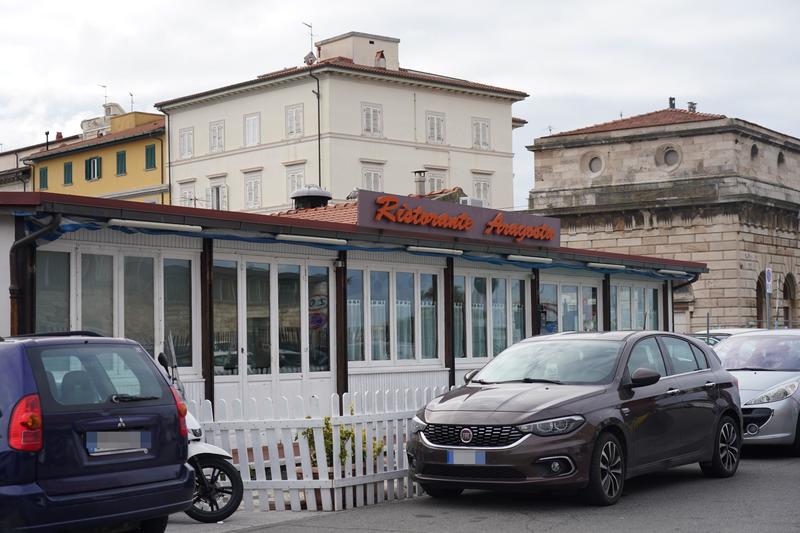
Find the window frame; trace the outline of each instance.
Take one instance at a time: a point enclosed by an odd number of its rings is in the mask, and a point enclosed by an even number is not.
[[[393,264],[351,259],[347,264],[348,270],[360,270],[363,274],[361,287],[363,298],[362,321],[363,361],[348,361],[349,367],[366,369],[377,366],[394,367],[422,366],[440,368],[444,366],[444,322],[442,318],[444,311],[444,269],[436,266],[413,264],[404,264],[400,267]],[[373,360],[371,350],[372,342],[371,291],[370,272],[388,272],[389,304],[389,333],[390,337],[389,360]],[[399,359],[397,348],[397,272],[413,274],[414,292],[413,314],[414,318],[414,358]],[[422,274],[431,274],[436,276],[436,289],[437,299],[436,310],[437,322],[437,329],[436,358],[422,358],[422,344],[421,340],[422,322],[420,284]]]
[[[156,154],[155,143],[145,145],[145,171],[155,170],[157,167],[157,156]],[[152,160],[152,165],[149,164]]]
[[[383,137],[383,108],[382,104],[378,104],[366,102],[362,102],[360,119],[361,123],[361,134],[364,136],[380,138]],[[374,116],[376,112],[378,114],[377,125],[377,129],[372,127],[375,123]],[[367,120],[367,114],[369,111],[369,120]]]
[[[305,164],[302,165],[286,166],[286,198],[287,204],[292,202],[291,194],[305,185]],[[297,179],[298,175],[300,178],[300,186],[293,189],[290,186],[293,179]]]
[[[579,328],[578,332],[585,331],[581,328],[585,322],[583,314],[583,307],[581,303],[581,296],[584,287],[597,288],[597,323],[598,327],[597,331],[602,331],[603,318],[602,291],[602,277],[578,276],[560,276],[554,273],[544,273],[540,275],[539,286],[546,285],[556,285],[557,319],[557,331],[553,333],[560,333],[565,331],[563,326],[562,315],[563,311],[561,306],[562,296],[562,286],[573,286],[577,287],[577,309],[578,313],[577,318]],[[537,297],[540,306],[541,305],[540,298]],[[538,314],[539,309],[535,310]],[[548,334],[543,332],[539,334]]]
[[[115,176],[125,176],[127,173],[127,159],[126,150],[120,150],[116,152],[116,171]]]
[[[484,201],[484,207],[490,207],[492,200],[492,180],[487,176],[479,176],[473,175],[473,193],[472,197]],[[479,185],[486,187],[486,198],[479,194]]]
[[[73,161],[68,161],[63,164],[63,186],[69,186],[73,185]]]
[[[491,149],[491,122],[489,118],[471,117],[471,123],[472,127],[471,131],[472,149],[481,150],[487,151]],[[476,141],[476,126],[478,129],[477,143]]]
[[[85,181],[96,181],[102,178],[102,158],[99,156],[93,156],[83,161],[89,162],[90,176],[85,176]]]
[[[438,144],[442,145],[446,144],[446,114],[441,112],[427,111],[426,114],[425,128],[426,134],[426,142],[429,144]],[[434,123],[433,134],[431,136],[431,124],[432,119]]]
[[[245,114],[243,117],[243,138],[242,147],[251,147],[261,145],[261,112],[255,112],[253,113]],[[254,120],[255,126],[252,142],[248,134],[248,122]]]
[[[47,166],[39,167],[39,177],[38,175],[39,183],[39,190],[47,190],[49,187],[49,169]]]
[[[662,285],[658,283],[645,282],[637,280],[616,277],[612,275],[608,297],[609,299],[609,307],[617,316],[610,319],[610,323],[614,323],[616,317],[616,329],[614,331],[640,330],[634,327],[635,312],[633,305],[635,288],[644,289],[645,299],[644,303],[645,317],[644,329],[664,330],[663,302],[664,294]],[[621,288],[628,288],[630,292],[631,303],[630,308],[630,316],[631,320],[630,327],[624,329],[620,328],[621,322],[621,306],[619,305],[621,293]],[[651,308],[651,290],[656,290],[658,300],[655,307],[658,311],[658,323],[654,325],[654,328],[648,328],[649,319],[647,314]],[[615,300],[611,300],[611,295],[612,289],[615,293]]]
[[[364,189],[379,192],[384,192],[384,175],[382,167],[374,166],[362,166],[362,185]],[[373,187],[376,176],[379,184],[379,187]],[[370,179],[374,181],[371,184]],[[372,176],[368,178],[368,174]]]
[[[180,160],[194,158],[194,127],[188,127],[179,129],[178,136],[179,158]]]
[[[217,120],[209,123],[209,154],[217,153],[221,153],[225,151],[225,120]],[[217,131],[215,136],[215,130]]]
[[[258,172],[250,172],[244,174],[244,203],[245,209],[260,209],[262,206],[262,189],[263,179],[262,174],[259,170]],[[251,203],[250,199],[250,187],[256,185],[253,189],[253,199]]]
[[[195,183],[193,180],[192,182],[182,183],[178,183],[178,195],[180,199],[180,205],[186,207],[192,207],[196,206],[195,200],[196,201]],[[186,192],[190,192],[187,198]]]
[[[285,106],[285,135],[287,139],[303,137],[304,133],[304,103],[298,103]]]

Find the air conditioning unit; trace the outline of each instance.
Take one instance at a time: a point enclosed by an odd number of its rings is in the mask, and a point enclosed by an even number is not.
[[[460,199],[460,204],[467,205],[479,207],[486,207],[484,200],[478,198],[470,197],[464,197]]]

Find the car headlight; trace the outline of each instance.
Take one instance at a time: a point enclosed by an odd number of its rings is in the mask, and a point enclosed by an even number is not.
[[[532,433],[541,436],[561,435],[569,433],[579,428],[585,421],[583,417],[578,415],[570,416],[529,423],[517,426],[520,431],[524,433]]]
[[[411,421],[411,429],[412,433],[416,434],[425,430],[428,425],[417,416],[414,416]]]
[[[749,401],[744,405],[755,405],[780,401],[785,399],[795,393],[800,385],[800,380],[799,380],[783,384],[773,388]]]

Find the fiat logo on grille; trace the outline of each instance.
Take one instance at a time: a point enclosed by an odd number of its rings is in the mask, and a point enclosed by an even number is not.
[[[463,428],[460,432],[460,438],[463,444],[468,444],[472,441],[473,437],[473,433],[471,429],[469,428]]]

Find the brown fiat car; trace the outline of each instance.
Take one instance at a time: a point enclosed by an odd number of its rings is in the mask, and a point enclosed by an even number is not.
[[[599,333],[569,333],[535,337],[512,346],[481,368],[465,375],[465,385],[433,400],[416,414],[407,448],[412,477],[433,497],[455,497],[465,489],[510,490],[528,488],[546,489],[579,489],[588,502],[608,506],[619,500],[626,478],[696,461],[707,476],[728,477],[736,473],[740,458],[742,418],[736,379],[722,368],[714,352],[702,342],[686,336],[654,331]]]

